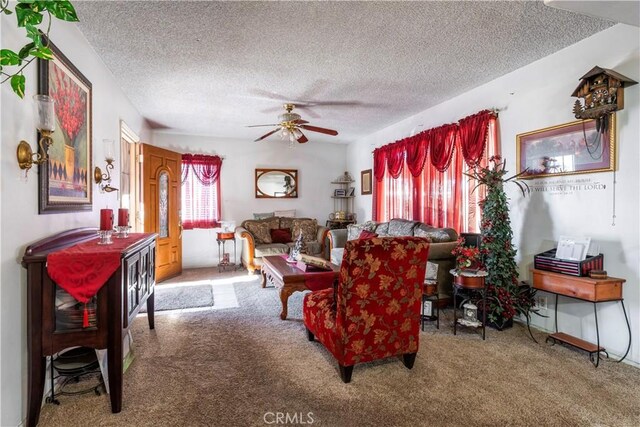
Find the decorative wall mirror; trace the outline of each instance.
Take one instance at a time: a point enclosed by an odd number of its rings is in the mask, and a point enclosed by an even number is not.
[[[297,170],[289,169],[255,169],[255,198],[298,198],[298,175]]]

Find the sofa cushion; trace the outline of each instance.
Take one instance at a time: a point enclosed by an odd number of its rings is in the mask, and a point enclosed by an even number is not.
[[[317,241],[317,233],[318,225],[316,219],[294,219],[292,223],[292,236],[295,241],[302,232],[302,238],[303,242],[308,242]]]
[[[449,233],[445,229],[441,228],[435,228],[422,224],[414,229],[414,237],[424,237],[430,239],[431,242],[436,243],[448,242],[451,241],[451,237]]]
[[[287,244],[275,243],[268,244],[256,245],[255,250],[255,257],[261,257],[273,255],[287,254],[289,251],[289,247]]]
[[[272,238],[271,238],[269,222],[263,221],[253,221],[249,220],[244,222],[244,226],[252,235],[255,241],[256,245],[263,244],[268,244],[272,243]]]
[[[280,228],[278,229],[271,229],[270,232],[273,243],[282,243],[286,244],[292,241],[291,229],[287,228]]]
[[[354,240],[358,239],[360,235],[363,230],[374,231],[378,223],[372,221],[368,221],[361,224],[351,224],[347,226],[347,240]]]
[[[378,236],[383,237],[388,236],[389,224],[388,222],[378,223],[377,225],[374,231],[374,232],[378,234]]]
[[[419,222],[415,221],[401,219],[393,219],[389,221],[388,236],[413,236],[413,229]]]
[[[292,229],[293,227],[293,222],[295,218],[289,217],[281,217],[280,220],[280,228],[285,228]],[[304,218],[297,218],[300,219],[306,219]]]

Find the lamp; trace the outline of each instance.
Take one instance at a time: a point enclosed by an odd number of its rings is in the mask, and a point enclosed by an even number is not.
[[[36,127],[40,133],[39,146],[39,151],[34,154],[28,142],[21,140],[17,148],[17,157],[19,168],[28,170],[35,164],[42,164],[48,160],[46,147],[48,148],[53,142],[51,135],[55,130],[54,100],[50,97],[46,95],[34,95],[34,110],[37,121]]]
[[[114,161],[115,143],[113,140],[105,139],[103,140],[104,146],[104,151],[106,164],[105,169],[105,173],[97,166],[95,167],[94,172],[94,178],[95,182],[99,185],[101,191],[109,193],[114,191],[118,191],[118,189],[111,186],[111,171],[114,168],[113,163]]]

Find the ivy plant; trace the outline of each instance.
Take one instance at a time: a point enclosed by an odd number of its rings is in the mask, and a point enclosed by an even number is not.
[[[20,98],[24,98],[26,81],[23,71],[35,59],[51,60],[54,56],[48,45],[49,35],[52,19],[56,18],[64,21],[77,22],[78,18],[75,10],[70,1],[64,0],[45,1],[25,0],[19,0],[14,9],[10,9],[9,0],[0,0],[0,12],[9,15],[15,14],[17,21],[17,27],[25,29],[28,42],[18,52],[8,49],[0,49],[0,85],[9,81],[12,89]],[[46,30],[42,29],[46,17]]]

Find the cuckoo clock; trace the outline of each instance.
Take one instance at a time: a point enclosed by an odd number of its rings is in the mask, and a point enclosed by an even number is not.
[[[575,117],[579,119],[596,119],[596,124],[599,131],[605,132],[608,114],[620,110],[624,109],[624,87],[630,86],[638,83],[612,70],[601,68],[596,66],[581,78],[580,84],[571,95],[575,97],[583,98],[583,102],[576,100],[573,110]]]

